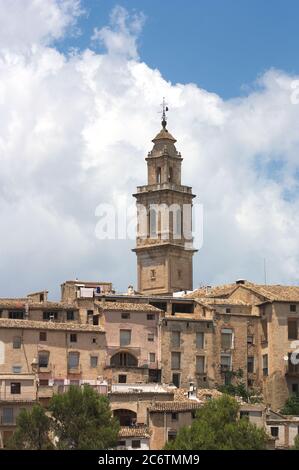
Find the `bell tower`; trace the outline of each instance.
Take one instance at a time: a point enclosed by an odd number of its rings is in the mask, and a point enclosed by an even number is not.
[[[181,172],[182,158],[175,146],[176,140],[167,129],[166,113],[168,109],[163,98],[162,128],[152,141],[154,145],[147,157],[147,185],[137,187],[137,192],[133,195],[137,202],[137,234],[135,251],[137,256],[138,291],[143,294],[155,295],[170,294],[176,291],[193,290],[193,269],[192,262],[194,251],[192,241],[192,200],[196,196],[192,194],[192,187],[181,185]]]

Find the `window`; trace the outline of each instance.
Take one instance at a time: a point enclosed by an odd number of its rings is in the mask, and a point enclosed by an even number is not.
[[[70,342],[75,343],[77,342],[77,334],[75,333],[71,333],[70,336]]]
[[[5,424],[13,424],[14,422],[14,412],[13,408],[10,408],[6,407],[8,408],[3,408],[2,415],[2,423]]]
[[[161,167],[158,167],[156,173],[156,181],[159,185],[161,182]]]
[[[57,320],[58,318],[58,312],[52,312],[44,311],[43,314],[43,319],[44,321]]]
[[[67,321],[74,321],[75,317],[74,316],[74,311],[67,311]]]
[[[131,330],[120,330],[120,346],[126,346],[130,345],[131,341]]]
[[[274,437],[278,437],[279,435],[279,427],[277,427],[271,426],[270,428],[271,436]]]
[[[254,336],[252,335],[248,335],[247,338],[247,343],[248,345],[252,345],[254,342]]]
[[[117,443],[117,447],[126,447],[126,441],[124,440],[119,440]]]
[[[180,270],[177,271],[177,276],[180,281],[182,278],[182,271]]]
[[[118,383],[126,383],[127,381],[127,376],[124,374],[120,374],[118,377]]]
[[[13,365],[12,368],[12,372],[15,374],[20,374],[22,371],[22,367],[20,366]]]
[[[298,395],[299,391],[299,384],[297,383],[293,383],[292,386],[292,393],[296,395]]]
[[[156,208],[151,208],[149,212],[150,237],[156,237],[157,233],[157,213],[155,209]]]
[[[20,349],[21,347],[22,342],[22,338],[19,336],[17,336],[13,338],[13,349]]]
[[[10,393],[15,395],[16,394],[21,394],[21,383],[17,382],[11,382],[10,389]]]
[[[240,413],[240,417],[241,419],[244,418],[249,418],[249,411],[242,411],[241,409]]]
[[[96,344],[97,342],[97,338],[93,337],[92,340],[92,344]]]
[[[49,386],[49,380],[47,379],[40,379],[39,382],[39,386]]]
[[[262,332],[262,342],[267,342],[268,340],[268,329],[267,322],[268,321],[264,320],[262,322],[261,320]]]
[[[222,354],[221,357],[221,371],[230,371],[232,366],[231,359],[231,355],[229,354]]]
[[[90,309],[92,310],[87,310],[87,315],[88,317],[93,316],[94,312],[94,310]]]
[[[221,334],[221,345],[222,349],[226,350],[227,349],[231,349],[233,346],[233,330],[229,329],[222,329]]]
[[[196,373],[203,374],[205,370],[205,356],[196,356]]]
[[[149,359],[150,363],[154,363],[156,361],[156,357],[155,353],[149,353]]]
[[[177,435],[176,431],[168,431],[168,441],[170,442],[175,440],[176,439],[176,435]]]
[[[69,369],[79,368],[79,358],[80,356],[78,352],[70,352],[68,356],[68,365]]]
[[[226,313],[231,313],[231,308],[226,308]]]
[[[263,375],[266,376],[268,375],[268,355],[266,354],[262,356],[262,363]]]
[[[121,315],[121,319],[130,319],[130,313],[124,312],[122,312]]]
[[[154,320],[154,314],[147,314],[147,320]]]
[[[174,412],[173,413],[172,411],[171,416],[172,421],[177,421],[178,419],[178,413]]]
[[[132,449],[139,449],[141,446],[141,441],[139,440],[132,440]]]
[[[173,373],[172,376],[172,381],[173,385],[174,385],[179,388],[180,386],[180,374],[178,373]]]
[[[150,274],[151,280],[155,280],[156,278],[156,272],[154,269],[150,271]]]
[[[196,345],[197,349],[204,349],[204,333],[202,332],[197,332],[196,335]]]
[[[297,320],[288,320],[288,339],[290,340],[294,340],[298,339],[298,329]]]
[[[171,343],[172,347],[177,348],[181,347],[180,346],[181,340],[181,335],[180,331],[172,331],[171,334]]]
[[[11,319],[24,319],[24,311],[10,311],[8,315],[8,318]]]
[[[290,304],[290,311],[292,312],[296,312],[296,304]]]
[[[92,368],[96,368],[98,365],[98,356],[90,356],[90,367]]]
[[[254,356],[248,356],[247,361],[247,372],[249,373],[253,373],[254,371]]]
[[[154,333],[148,333],[148,340],[149,342],[153,342],[155,338],[155,337]]]
[[[49,352],[43,351],[38,353],[38,362],[39,368],[47,368],[49,363]]]
[[[39,335],[39,340],[42,341],[47,341],[47,332],[40,332]]]
[[[171,355],[171,368],[174,369],[180,369],[181,365],[181,353],[179,352],[172,352]]]
[[[172,182],[173,176],[173,171],[172,167],[169,167],[168,172],[168,182]]]

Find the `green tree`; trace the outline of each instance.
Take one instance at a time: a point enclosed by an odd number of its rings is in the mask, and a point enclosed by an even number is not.
[[[119,424],[116,418],[113,419],[110,408],[108,398],[99,394],[87,385],[81,388],[72,385],[67,393],[55,395],[51,399],[49,407],[53,421],[54,432],[57,439],[57,447],[60,449],[94,449],[99,450],[112,448],[116,446],[119,429]]]
[[[280,410],[282,414],[287,415],[299,415],[299,397],[298,395],[294,395],[290,397],[289,397],[286,402],[283,408]]]
[[[51,419],[46,414],[45,410],[39,405],[34,405],[32,409],[28,410],[22,410],[17,417],[17,425],[16,430],[9,442],[7,447],[11,449],[40,450],[52,449],[54,447],[49,438],[51,427]]]
[[[239,405],[235,399],[227,395],[224,395],[217,399],[213,399],[204,404],[198,411],[195,419],[190,427],[184,427],[180,429],[175,440],[166,444],[166,449],[173,450],[258,450],[265,449],[268,438],[268,436],[264,429],[257,427],[248,421],[248,418],[239,419],[238,415]]]
[[[295,450],[299,450],[299,434],[295,437],[294,444],[294,445],[292,449]]]
[[[255,389],[248,389],[243,379],[243,372],[240,368],[238,371],[228,371],[224,374],[226,374],[227,384],[225,385],[219,385],[218,390],[225,394],[230,395],[236,397],[236,396],[241,397],[244,401],[252,403],[260,402],[261,400],[259,391]]]

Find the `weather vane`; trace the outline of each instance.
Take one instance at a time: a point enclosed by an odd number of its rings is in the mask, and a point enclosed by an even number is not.
[[[162,126],[165,130],[167,123],[167,118],[166,113],[168,110],[169,109],[165,100],[165,97],[163,97],[163,102],[161,103],[162,109]]]

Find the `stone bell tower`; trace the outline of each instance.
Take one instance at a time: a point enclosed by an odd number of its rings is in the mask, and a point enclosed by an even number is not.
[[[195,196],[192,192],[192,188],[181,184],[181,170],[182,158],[175,146],[176,140],[166,128],[166,111],[168,110],[163,99],[162,128],[153,140],[153,148],[148,154],[146,159],[148,172],[147,185],[137,187],[137,193],[133,195],[137,201],[137,234],[135,251],[137,256],[138,291],[143,294],[157,295],[170,294],[176,291],[193,290],[193,269],[192,262],[194,251],[192,241],[192,201]]]

